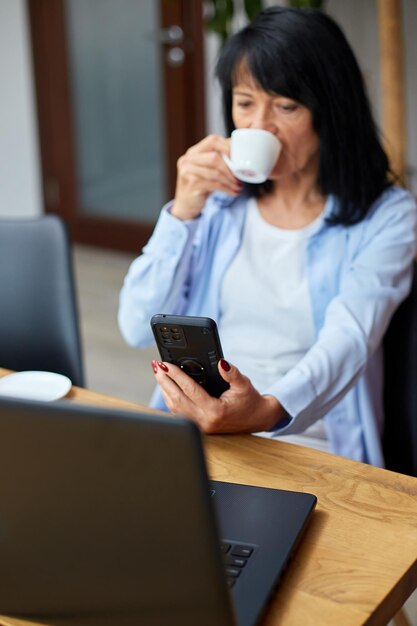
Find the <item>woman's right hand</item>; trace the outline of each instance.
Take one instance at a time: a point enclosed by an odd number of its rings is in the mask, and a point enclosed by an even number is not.
[[[185,154],[178,159],[177,166],[177,177],[175,199],[171,211],[172,215],[182,220],[195,219],[201,212],[208,196],[214,191],[222,191],[230,195],[238,195],[244,186],[233,174],[227,166],[222,157],[222,153],[229,155],[230,149],[230,140],[218,135],[209,135],[201,141],[187,150]]]

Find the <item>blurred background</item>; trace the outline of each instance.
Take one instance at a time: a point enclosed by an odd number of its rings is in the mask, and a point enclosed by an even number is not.
[[[0,217],[26,217],[54,211],[65,219],[73,245],[87,384],[92,389],[147,404],[154,383],[149,360],[156,354],[153,348],[140,352],[125,345],[119,334],[116,321],[118,295],[127,268],[147,240],[161,208],[174,192],[176,160],[188,147],[210,132],[223,132],[218,88],[213,77],[213,69],[223,38],[244,24],[260,6],[290,3],[254,0],[21,0],[0,0],[0,77],[2,88],[0,103]],[[329,0],[317,3],[340,23],[358,56],[377,121],[382,128],[396,170],[412,190],[417,193],[417,75],[415,71],[417,0]]]
[[[377,122],[381,129],[394,167],[407,186],[417,195],[417,75],[416,0],[337,0],[280,2],[245,0],[0,0],[0,218],[33,217],[51,211],[65,219],[72,241],[87,384],[92,389],[118,397],[147,404],[154,385],[150,362],[156,355],[154,347],[141,351],[128,348],[119,334],[116,319],[119,292],[128,267],[149,237],[162,205],[174,194],[176,159],[194,143],[210,132],[223,133],[219,92],[212,73],[223,38],[240,27],[262,6],[294,4],[318,5],[336,19],[345,32],[360,62]],[[417,593],[406,604],[406,612],[417,626]]]

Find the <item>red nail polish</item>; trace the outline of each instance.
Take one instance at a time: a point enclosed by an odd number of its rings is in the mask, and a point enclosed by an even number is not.
[[[230,371],[231,367],[229,363],[224,359],[222,359],[224,358],[220,359],[220,365],[223,370],[227,372]]]
[[[154,373],[157,373],[157,365],[155,360],[152,360],[152,368]]]
[[[161,367],[159,368],[165,372],[168,372],[169,371],[167,366],[162,362],[158,362],[158,366]]]

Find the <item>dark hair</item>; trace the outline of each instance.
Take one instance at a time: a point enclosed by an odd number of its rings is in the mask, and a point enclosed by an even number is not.
[[[306,106],[312,113],[313,125],[319,137],[320,147],[318,184],[322,194],[334,194],[339,200],[337,214],[330,216],[329,221],[334,224],[353,224],[363,219],[372,203],[392,182],[388,159],[381,145],[372,115],[360,69],[353,53],[342,31],[334,21],[320,10],[272,7],[263,11],[248,25],[229,39],[221,52],[215,71],[223,92],[223,108],[226,130],[230,134],[234,127],[232,116],[232,89],[242,60],[256,82],[263,90],[291,98]],[[250,185],[252,195],[258,196],[272,190],[272,181],[257,186]]]

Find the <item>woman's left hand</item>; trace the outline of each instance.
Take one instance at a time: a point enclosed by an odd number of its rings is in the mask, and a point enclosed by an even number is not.
[[[203,432],[211,434],[216,433],[257,432],[270,429],[285,417],[285,412],[283,408],[275,397],[261,395],[253,386],[248,378],[240,373],[238,369],[221,358],[217,367],[222,377],[231,387],[218,398],[213,398],[197,383],[178,367],[170,363],[153,361],[152,365],[156,380],[160,386],[166,405],[171,413],[181,415],[189,418],[197,424]]]

